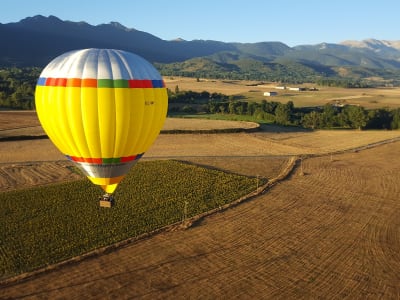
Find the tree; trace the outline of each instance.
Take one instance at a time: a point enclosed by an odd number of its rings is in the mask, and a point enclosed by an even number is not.
[[[247,106],[247,114],[252,116],[252,114],[253,116],[255,112],[257,107],[257,103],[253,102],[249,102]]]
[[[364,108],[360,106],[356,106],[350,105],[344,108],[344,113],[347,115],[350,126],[350,127],[354,128],[358,128],[360,130],[367,125],[368,118],[367,114]]]
[[[277,124],[284,125],[289,125],[291,120],[290,108],[289,105],[280,103],[277,106],[276,110],[275,108],[275,121]]]
[[[236,110],[237,114],[242,115],[246,114],[247,108],[248,103],[246,102],[241,102],[243,101],[239,102],[236,108]]]
[[[268,111],[267,110],[267,105],[268,105],[266,100],[264,98],[261,102],[261,107],[264,112]]]
[[[236,112],[235,106],[235,102],[234,101],[230,101],[228,105],[228,113],[231,114],[235,114]]]
[[[313,129],[320,128],[322,124],[323,116],[323,114],[315,111],[313,111],[309,113],[305,115],[304,115],[301,122],[304,127]]]
[[[400,129],[400,110],[399,108],[392,111],[391,112],[392,119],[391,124],[391,128],[394,129]]]
[[[330,128],[334,126],[335,120],[335,110],[332,105],[328,104],[326,104],[323,109],[323,111],[321,117],[321,122],[320,126]]]
[[[376,110],[372,110],[368,111],[368,122],[366,126],[366,128],[381,129],[390,129],[393,117],[391,113],[391,112],[386,109],[374,109]]]
[[[208,111],[212,114],[216,113],[217,111],[217,105],[218,105],[216,101],[209,101],[208,104]]]

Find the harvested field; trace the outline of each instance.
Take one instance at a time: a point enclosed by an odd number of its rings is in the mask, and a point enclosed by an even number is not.
[[[25,128],[39,125],[39,123],[36,112],[32,111],[0,111],[0,131],[6,130],[13,129]]]
[[[235,129],[256,129],[260,126],[258,124],[253,122],[239,121],[233,121],[219,120],[209,120],[209,122],[202,119],[198,119],[172,118],[167,118],[165,123],[161,131],[172,131],[176,130],[185,131],[198,131]]]
[[[110,298],[168,299],[213,299],[217,298],[274,299],[346,298],[353,299],[397,299],[400,294],[400,236],[398,232],[400,225],[400,204],[398,200],[400,176],[400,162],[397,158],[400,146],[399,142],[357,152],[334,155],[332,160],[326,156],[311,158],[304,161],[305,176],[301,176],[297,169],[289,179],[275,186],[263,195],[226,211],[205,218],[187,230],[162,233],[101,256],[64,267],[3,288],[0,292],[0,298],[83,298],[87,299]]]

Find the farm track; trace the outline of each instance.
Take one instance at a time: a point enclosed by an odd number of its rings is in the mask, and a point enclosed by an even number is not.
[[[202,219],[187,230],[164,232],[147,239],[128,245],[113,252],[58,269],[3,288],[0,295],[5,298],[81,298],[89,299],[106,298],[173,299],[192,298],[217,298],[223,296],[228,298],[307,299],[313,298],[396,299],[400,296],[400,237],[398,229],[400,225],[400,204],[398,200],[400,173],[400,163],[397,158],[400,146],[399,141],[356,153],[352,152],[328,156],[313,157],[302,161],[305,175],[301,176],[299,168],[285,181],[276,185],[266,193],[248,202]]]

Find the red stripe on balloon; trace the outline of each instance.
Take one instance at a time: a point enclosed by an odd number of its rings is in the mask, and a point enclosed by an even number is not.
[[[151,88],[153,87],[152,82],[151,80],[128,80],[129,87],[132,88]]]
[[[84,163],[101,164],[105,163],[103,160],[103,158],[86,158],[82,157],[70,156],[66,155],[68,156],[66,157],[75,162]],[[118,161],[122,163],[133,161],[136,159],[138,159],[142,156],[140,155],[134,155],[130,156],[117,158],[113,158],[116,160],[120,160]]]
[[[131,161],[136,159],[136,155],[132,155],[134,156],[122,157],[121,158],[121,162],[126,162]]]
[[[69,78],[68,77],[66,86],[69,87],[81,87],[81,79],[79,78]]]
[[[81,86],[82,87],[92,87],[97,88],[97,79],[82,79]]]

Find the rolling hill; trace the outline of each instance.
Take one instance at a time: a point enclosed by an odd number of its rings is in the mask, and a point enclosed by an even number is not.
[[[239,43],[230,43],[208,40],[196,40],[188,41],[177,39],[169,41],[161,39],[149,33],[126,27],[117,22],[107,24],[93,25],[83,22],[64,21],[54,16],[46,16],[36,15],[14,23],[0,24],[0,38],[4,46],[0,48],[0,66],[4,67],[45,66],[51,59],[69,50],[85,48],[117,48],[133,52],[156,64],[163,74],[174,75],[199,76],[241,79],[282,80],[289,78],[293,81],[313,80],[326,77],[349,77],[357,80],[369,77],[377,77],[381,79],[400,80],[400,41],[384,41],[372,39],[361,41],[345,41],[339,44],[322,43],[314,45],[301,45],[290,47],[281,42]]]

